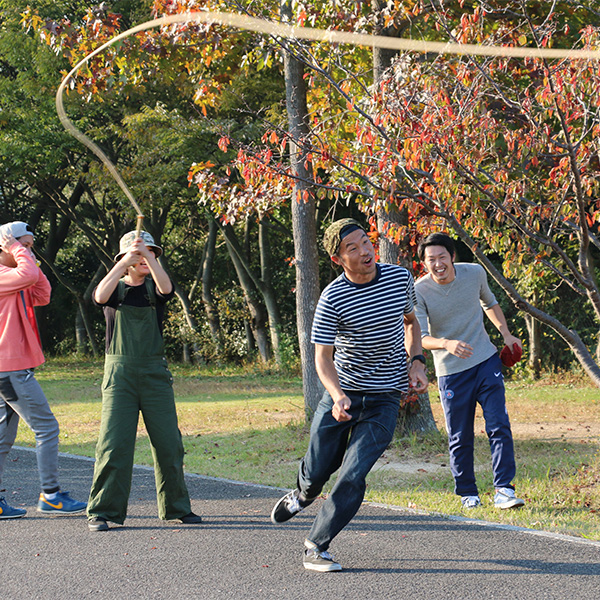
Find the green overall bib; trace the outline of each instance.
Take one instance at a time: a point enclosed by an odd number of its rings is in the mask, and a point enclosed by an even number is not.
[[[169,520],[176,519],[191,512],[190,500],[184,478],[183,465],[184,450],[178,425],[171,376],[164,355],[164,346],[156,315],[154,285],[148,277],[145,282],[150,307],[136,307],[122,304],[127,291],[122,279],[118,285],[119,306],[116,311],[113,337],[106,355],[102,394],[101,425],[96,450],[94,477],[89,499],[87,512],[89,517],[100,517],[112,522],[122,524],[125,520],[131,485],[137,427],[140,410],[150,439],[153,456],[159,518]]]

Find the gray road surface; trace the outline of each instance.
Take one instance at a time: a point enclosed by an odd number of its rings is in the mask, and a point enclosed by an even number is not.
[[[334,541],[330,550],[344,567],[342,572],[324,574],[304,571],[301,561],[302,545],[319,502],[285,525],[273,526],[268,517],[280,490],[194,476],[187,476],[194,511],[205,517],[204,525],[186,526],[157,520],[152,470],[136,466],[126,525],[106,532],[89,533],[85,516],[48,517],[35,512],[39,486],[33,451],[16,448],[10,453],[5,476],[6,495],[11,504],[28,509],[25,518],[0,521],[0,599],[5,600],[51,600],[99,598],[107,599],[300,600],[331,598],[336,600],[423,599],[515,599],[600,599],[600,545],[558,536],[543,536],[519,530],[498,528],[484,523],[453,520],[365,504],[353,521]],[[78,499],[85,500],[91,483],[93,464],[89,459],[61,455],[61,486]]]

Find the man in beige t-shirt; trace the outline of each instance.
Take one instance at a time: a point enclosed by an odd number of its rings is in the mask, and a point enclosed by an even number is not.
[[[485,271],[479,264],[454,263],[455,251],[453,240],[445,234],[433,233],[419,244],[419,256],[428,273],[415,283],[417,299],[416,313],[421,327],[423,348],[432,351],[448,433],[451,470],[455,481],[455,493],[460,496],[464,508],[475,508],[481,505],[474,470],[474,419],[477,402],[481,405],[491,450],[495,492],[494,502],[496,507],[503,509],[522,506],[524,501],[516,497],[512,481],[516,472],[512,434],[506,407],[501,360],[484,327],[484,313],[500,332],[507,347],[522,349],[521,341],[510,333],[505,317],[494,295],[489,288]]]

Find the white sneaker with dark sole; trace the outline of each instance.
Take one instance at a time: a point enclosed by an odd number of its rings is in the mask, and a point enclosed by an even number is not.
[[[476,496],[462,496],[461,499],[462,506],[467,509],[471,509],[476,508],[481,506],[481,502],[479,496],[475,495]]]
[[[513,489],[509,488],[500,488],[496,490],[494,498],[494,503],[496,508],[504,509],[508,509],[522,507],[525,503],[524,499],[517,498]]]
[[[309,549],[304,550],[303,564],[305,569],[320,572],[326,572],[341,571],[342,567],[339,563],[335,562],[334,557],[326,551],[321,551]]]

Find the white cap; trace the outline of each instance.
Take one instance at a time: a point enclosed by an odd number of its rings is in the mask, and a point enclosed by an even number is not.
[[[12,235],[16,239],[28,235],[35,236],[32,230],[27,223],[20,221],[14,221],[0,226],[0,235]]]
[[[134,230],[123,235],[120,240],[120,251],[114,258],[115,262],[118,262],[129,249],[132,245],[137,236],[137,232]],[[153,248],[157,257],[162,254],[162,248],[155,244],[153,237],[147,231],[141,231],[139,236],[147,247]]]

